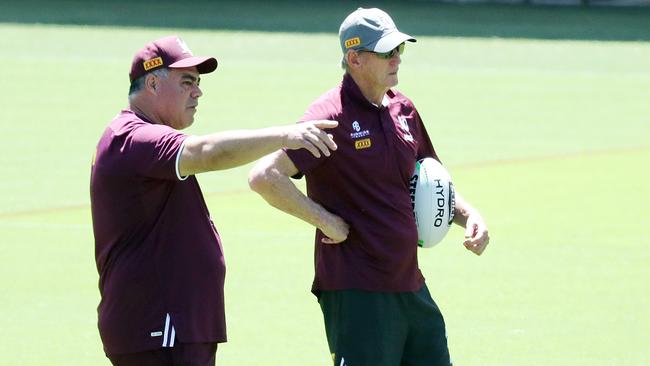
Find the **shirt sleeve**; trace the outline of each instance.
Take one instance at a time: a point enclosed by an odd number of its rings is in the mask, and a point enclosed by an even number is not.
[[[187,177],[181,177],[178,168],[179,157],[183,147],[187,135],[164,125],[151,124],[139,127],[131,131],[122,148],[122,152],[133,172],[142,176],[159,179],[179,180],[183,180]]]
[[[298,179],[321,165],[327,158],[324,154],[317,158],[308,150],[303,148],[304,149],[290,150],[285,148],[283,149],[299,171],[300,172],[292,177]],[[302,123],[306,121],[317,120],[338,120],[337,116],[334,112],[333,106],[323,102],[317,101],[309,107],[298,123]],[[337,132],[341,130],[338,127],[333,129],[329,129],[328,132],[334,135],[334,140],[337,141]],[[330,153],[334,154],[335,150]]]
[[[439,161],[440,160],[434,148],[424,124],[417,110],[415,114],[416,118],[416,122],[418,130],[418,145],[417,160],[428,157],[432,157]]]

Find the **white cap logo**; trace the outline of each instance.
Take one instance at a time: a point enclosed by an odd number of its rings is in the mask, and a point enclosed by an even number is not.
[[[190,56],[194,56],[193,55],[191,51],[185,42],[181,39],[177,37],[176,40],[176,41],[181,48],[183,54],[189,54]]]
[[[354,121],[352,125],[353,129],[358,132],[359,132],[361,128],[359,123],[358,121]]]

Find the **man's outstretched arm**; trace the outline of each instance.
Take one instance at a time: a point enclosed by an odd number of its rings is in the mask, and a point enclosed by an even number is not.
[[[308,121],[307,122],[285,126],[272,127],[254,130],[234,130],[199,136],[190,136],[186,138],[179,160],[179,171],[181,176],[186,176],[204,172],[233,168],[253,161],[282,147],[293,149],[305,148],[318,158],[322,154],[329,157],[331,150],[336,150],[336,144],[325,129],[337,127],[338,121]]]

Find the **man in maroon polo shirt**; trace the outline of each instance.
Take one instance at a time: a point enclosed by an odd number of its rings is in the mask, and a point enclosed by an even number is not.
[[[175,35],[153,41],[136,53],[130,71],[129,107],[118,114],[105,130],[97,146],[91,172],[91,204],[101,302],[98,307],[98,326],[106,355],[114,365],[214,365],[217,343],[226,341],[223,291],[225,267],[221,242],[194,174],[203,172],[226,169],[244,164],[280,148],[304,149],[315,156],[328,155],[337,148],[331,137],[323,129],[336,127],[335,121],[313,121],[302,126],[294,124],[287,126],[224,132],[201,136],[187,135],[178,131],[191,125],[202,93],[199,87],[200,74],[213,72],[218,64],[214,57],[194,57],[186,44]]]
[[[410,100],[393,88],[398,82],[398,70],[406,41],[415,42],[414,38],[397,30],[390,16],[381,10],[360,8],[349,15],[341,25],[339,33],[343,57],[342,64],[346,72],[340,85],[324,94],[310,106],[302,120],[317,118],[337,120],[340,125],[331,131],[339,149],[330,156],[313,157],[301,151],[280,150],[260,160],[249,175],[249,185],[272,205],[300,218],[316,227],[315,254],[315,277],[312,290],[317,296],[323,312],[329,347],[336,366],[447,366],[451,364],[442,315],[429,293],[417,263],[417,231],[409,194],[409,182],[416,160],[426,157],[438,158],[419,114]],[[455,222],[466,228],[464,247],[480,256],[488,243],[488,230],[478,211],[456,195]],[[307,198],[300,192],[288,177],[306,176]]]

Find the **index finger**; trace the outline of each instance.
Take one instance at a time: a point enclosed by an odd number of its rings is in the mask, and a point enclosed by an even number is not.
[[[313,121],[314,126],[315,126],[321,129],[325,129],[334,128],[338,126],[338,121],[330,120],[316,120],[318,121]]]

